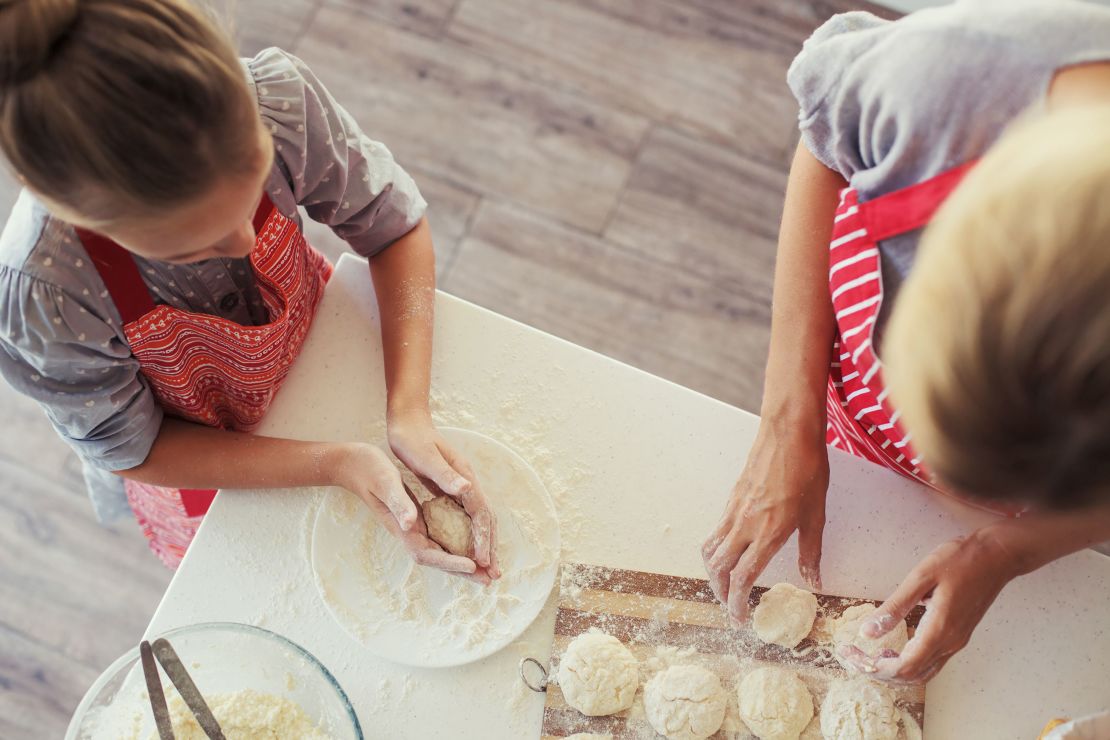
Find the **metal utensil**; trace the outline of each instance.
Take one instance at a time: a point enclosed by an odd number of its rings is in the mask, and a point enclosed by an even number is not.
[[[522,680],[527,687],[531,690],[538,693],[546,693],[549,682],[548,670],[537,660],[530,657],[521,660],[519,666],[519,672]],[[540,677],[538,681],[532,681],[525,670],[528,665],[533,665],[538,670]]]
[[[179,694],[191,711],[210,740],[226,740],[216,720],[185,667],[168,641],[164,638],[159,638],[153,642],[151,646],[155,655],[176,688]]]
[[[158,731],[160,740],[175,740],[167,704],[150,643],[144,640],[140,644],[140,654],[149,701]]]

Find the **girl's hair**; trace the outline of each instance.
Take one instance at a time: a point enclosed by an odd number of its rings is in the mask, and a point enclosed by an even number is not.
[[[1100,105],[1035,115],[1014,125],[975,167],[939,211],[923,237],[915,267],[900,293],[884,342],[886,380],[925,463],[944,484],[976,497],[1056,509],[1110,501],[1110,106]]]
[[[202,194],[222,174],[250,171],[258,149],[258,116],[246,80],[246,74],[227,36],[202,12],[185,0],[0,0],[0,146],[18,175],[33,190],[99,224],[159,211]]]

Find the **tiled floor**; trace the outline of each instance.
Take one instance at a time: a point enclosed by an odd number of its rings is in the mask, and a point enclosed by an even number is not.
[[[747,409],[757,409],[767,340],[774,243],[788,159],[795,143],[794,106],[784,83],[785,69],[808,33],[833,12],[861,4],[838,0],[229,0],[245,54],[275,44],[300,54],[373,136],[386,142],[421,185],[430,204],[444,290]],[[131,524],[110,531],[94,524],[73,457],[51,431],[40,411],[0,385],[0,738],[59,736],[83,691],[104,667],[138,638],[169,579]],[[328,232],[313,228],[310,235],[331,252],[340,247]],[[4,212],[15,195],[6,181],[0,187]]]

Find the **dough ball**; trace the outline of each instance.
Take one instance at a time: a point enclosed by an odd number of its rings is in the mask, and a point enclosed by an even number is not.
[[[578,636],[570,643],[560,663],[558,674],[558,680],[561,691],[568,704],[583,714],[589,716],[609,715],[628,709],[632,704],[639,686],[639,663],[635,656],[616,638],[600,632],[590,632]]]
[[[450,553],[466,557],[471,557],[471,541],[472,537],[471,520],[459,503],[447,496],[437,496],[422,504],[423,514],[430,538]]]
[[[752,733],[762,740],[797,740],[810,722],[814,713],[813,699],[807,687],[794,672],[778,667],[762,667],[747,674],[738,687],[738,703],[740,716]]]
[[[832,681],[821,707],[820,718],[821,731],[826,740],[897,740],[899,729],[899,715],[894,703],[893,697],[888,689],[861,676],[850,679]]]
[[[644,698],[645,712],[650,723],[657,732],[670,740],[701,740],[715,734],[723,724],[727,702],[727,696],[717,675],[703,667],[692,665],[675,665],[657,674],[645,685]]]
[[[862,604],[847,608],[838,620],[833,634],[834,654],[839,663],[850,672],[856,672],[851,664],[839,655],[840,648],[847,645],[855,646],[868,656],[878,657],[883,650],[890,649],[900,654],[908,641],[908,631],[906,623],[902,620],[889,632],[882,637],[873,639],[864,637],[859,634],[860,625],[878,608],[871,604]]]
[[[752,616],[753,627],[757,635],[763,642],[779,645],[788,648],[794,648],[809,634],[813,626],[818,606],[816,597],[810,592],[787,583],[779,583],[767,590],[762,597]]]

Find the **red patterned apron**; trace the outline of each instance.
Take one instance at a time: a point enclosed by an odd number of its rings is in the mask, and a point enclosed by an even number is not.
[[[844,189],[836,214],[830,247],[829,285],[836,319],[836,333],[827,394],[827,444],[889,468],[935,488],[935,484],[912,447],[911,438],[899,422],[899,412],[890,405],[882,378],[881,363],[871,345],[883,295],[878,242],[925,226],[938,208],[974,163],[967,163],[926,181],[862,203],[854,189]]]
[[[257,240],[249,258],[269,322],[259,326],[244,326],[224,318],[155,304],[130,253],[107,238],[81,229],[77,233],[118,309],[130,348],[161,407],[169,415],[210,427],[245,432],[257,427],[301,348],[332,269],[327,259],[308,244],[295,223],[281,214],[264,193],[253,220]],[[217,492],[161,488],[128,480],[125,484],[128,500],[155,554],[173,569],[178,565]]]

